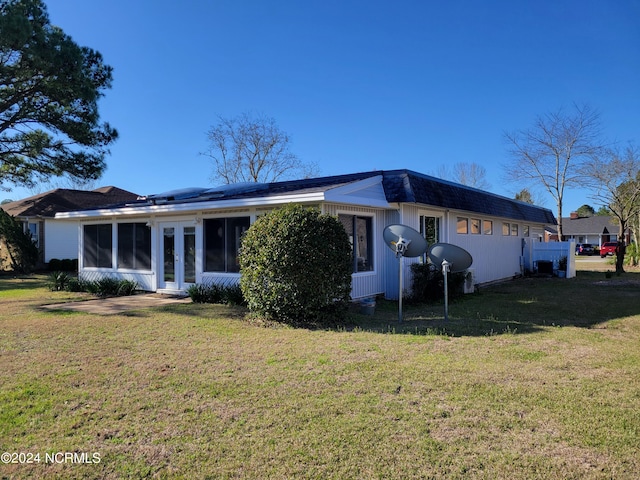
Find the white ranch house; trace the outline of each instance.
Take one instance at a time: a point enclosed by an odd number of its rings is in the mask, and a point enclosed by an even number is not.
[[[242,235],[259,216],[284,204],[293,203],[318,207],[322,212],[338,216],[352,240],[354,264],[352,297],[356,299],[381,294],[392,300],[398,296],[398,261],[383,240],[383,230],[387,225],[401,223],[420,231],[430,243],[445,242],[462,247],[473,255],[473,283],[482,284],[511,278],[535,267],[530,250],[531,244],[542,241],[546,225],[555,225],[555,219],[550,210],[407,170],[368,172],[266,184],[244,184],[210,188],[192,188],[143,197],[134,202],[103,209],[58,213],[55,219],[78,222],[79,276],[88,281],[106,276],[134,280],[143,290],[167,293],[181,293],[194,283],[220,283],[237,282],[240,276],[237,255]],[[410,263],[424,258],[405,260],[405,285],[410,285]]]

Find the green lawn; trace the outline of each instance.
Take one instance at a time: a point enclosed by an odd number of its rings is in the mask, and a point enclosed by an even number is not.
[[[382,301],[373,317],[354,314],[344,328],[329,331],[263,327],[245,320],[242,308],[186,304],[109,316],[41,311],[37,305],[76,298],[80,295],[46,291],[41,277],[26,279],[0,278],[0,452],[21,452],[40,457],[40,464],[0,464],[0,478],[258,478],[409,479],[413,478],[560,479],[640,479],[640,272],[606,279],[604,273],[579,271],[577,279],[521,279],[481,290],[450,305],[448,322],[443,322],[443,305],[405,307],[406,320],[398,325],[396,303]],[[67,460],[56,452],[72,453]]]

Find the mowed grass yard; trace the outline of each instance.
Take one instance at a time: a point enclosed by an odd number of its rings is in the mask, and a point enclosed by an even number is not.
[[[450,304],[449,321],[444,323],[442,305],[406,306],[406,320],[398,325],[396,303],[382,302],[373,316],[351,315],[349,326],[331,331],[266,327],[247,321],[244,309],[210,305],[184,304],[106,316],[40,310],[39,305],[80,298],[78,294],[47,291],[43,277],[0,278],[0,452],[23,452],[35,463],[0,463],[0,478],[206,478],[411,479],[415,478],[558,479],[640,479],[640,272],[606,279],[603,272],[580,271],[575,279],[525,278],[487,288]],[[66,459],[57,453],[77,453]]]

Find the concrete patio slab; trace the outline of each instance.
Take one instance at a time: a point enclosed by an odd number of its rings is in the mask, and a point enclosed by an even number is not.
[[[191,303],[190,297],[177,297],[152,293],[118,297],[113,297],[82,301],[44,305],[40,308],[47,310],[64,310],[106,315],[115,314],[124,312],[173,304],[187,303]]]

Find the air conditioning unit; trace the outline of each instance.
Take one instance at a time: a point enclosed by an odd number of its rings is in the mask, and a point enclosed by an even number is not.
[[[475,269],[471,268],[466,270],[465,275],[465,280],[463,285],[464,293],[467,294],[475,292],[475,286],[476,282],[475,275]]]

